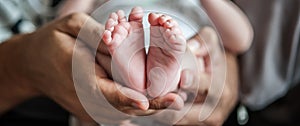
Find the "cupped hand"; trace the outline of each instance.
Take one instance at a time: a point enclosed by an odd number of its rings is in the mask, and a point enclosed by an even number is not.
[[[191,46],[198,45],[193,42],[198,42],[198,44],[203,46],[206,44],[205,48],[201,47],[197,47],[197,49],[193,49],[196,47],[190,47],[191,50],[195,56],[200,66],[203,59],[204,59],[204,70],[202,70],[198,73],[187,69],[182,71],[181,83],[180,84],[181,89],[185,91],[189,96],[196,97],[192,101],[188,101],[183,108],[182,111],[176,111],[168,110],[161,113],[156,117],[157,120],[168,124],[185,125],[209,125],[213,126],[222,125],[231,111],[235,105],[237,100],[238,84],[238,77],[237,64],[235,56],[227,52],[223,53],[220,47],[218,42],[218,38],[216,33],[212,28],[206,27],[201,30],[199,34],[202,38],[196,37],[193,38],[187,43]],[[216,90],[211,88],[213,82],[212,79],[216,79],[215,82],[224,83],[221,94],[220,96],[215,93]],[[226,72],[224,77],[218,77],[217,74],[215,78],[212,73],[216,73],[217,72],[222,73]],[[188,92],[193,92],[197,89],[197,93],[192,94]],[[207,110],[213,110],[211,113]],[[226,61],[222,60],[226,57]],[[214,101],[218,101],[216,105]]]
[[[56,20],[42,27],[33,33],[24,35],[18,36],[6,42],[1,48],[6,48],[0,51],[6,53],[5,62],[3,62],[9,71],[8,73],[15,83],[22,82],[22,87],[26,87],[27,94],[32,94],[31,97],[43,95],[52,99],[81,120],[89,121],[93,120],[90,115],[97,115],[93,119],[102,122],[118,122],[114,116],[117,115],[120,121],[129,118],[129,115],[119,116],[120,111],[116,111],[115,108],[124,112],[136,115],[141,114],[145,115],[153,113],[150,111],[143,111],[149,108],[166,108],[162,101],[173,100],[176,98],[172,93],[169,98],[160,98],[152,102],[153,105],[149,105],[148,99],[142,94],[131,89],[122,86],[112,81],[107,74],[103,66],[97,63],[93,54],[95,41],[99,39],[103,30],[103,26],[85,14],[80,13],[76,13],[64,18]],[[82,91],[91,91],[86,93],[97,95],[97,99],[98,103],[103,103],[107,100],[113,107],[107,104],[94,104],[95,102],[86,100],[87,104],[98,105],[93,107],[97,112],[101,110],[101,113],[94,113],[86,112],[87,108],[82,101],[84,101],[81,96],[77,95]],[[86,65],[91,65],[94,70],[89,69]],[[80,32],[83,32],[78,39],[76,39]],[[135,99],[126,96],[131,94]],[[83,80],[84,83],[81,83],[77,80]],[[97,52],[102,52],[100,47]],[[78,68],[74,74],[74,68]],[[96,74],[90,74],[91,70]],[[103,63],[108,60],[102,59]]]

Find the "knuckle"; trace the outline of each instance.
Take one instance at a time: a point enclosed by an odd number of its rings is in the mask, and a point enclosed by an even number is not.
[[[53,29],[49,30],[48,35],[49,36],[53,38],[53,39],[60,38],[61,34],[61,32],[59,30],[55,29],[51,30]]]
[[[71,14],[66,17],[65,24],[66,27],[74,29],[74,28],[77,29],[82,27],[84,23],[87,19],[88,16],[86,14],[82,13],[73,13]]]
[[[114,92],[116,92],[116,95],[114,96],[112,96],[114,101],[110,101],[112,102],[111,104],[116,107],[120,107],[118,108],[126,106],[128,107],[132,105],[131,104],[133,101],[134,100],[128,97],[120,91],[118,91],[123,89],[114,89],[113,93]],[[123,88],[125,87],[121,87],[119,88]]]
[[[82,18],[86,17],[86,14],[78,12],[74,13],[73,13],[69,15],[66,17],[68,21],[69,20],[78,20]]]
[[[153,109],[165,109],[166,107],[160,99],[152,99],[148,102],[150,102],[150,108]]]

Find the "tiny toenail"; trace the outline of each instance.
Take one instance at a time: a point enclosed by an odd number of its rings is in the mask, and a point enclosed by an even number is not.
[[[166,21],[166,25],[169,27],[170,27],[172,26],[171,22],[168,21],[167,23]]]

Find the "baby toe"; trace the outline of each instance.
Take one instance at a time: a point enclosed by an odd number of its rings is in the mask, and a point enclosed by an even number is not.
[[[118,20],[118,16],[117,13],[114,12],[110,14],[110,18],[115,19],[113,20]]]
[[[109,18],[107,22],[106,21],[105,29],[111,31],[112,32],[113,31],[115,26],[117,25],[117,21],[112,18]]]
[[[164,25],[165,29],[166,28],[178,27],[178,23],[174,20],[173,19],[169,19],[169,21],[168,19]]]
[[[117,12],[118,18],[119,23],[120,22],[124,22],[128,20],[126,20],[125,12],[122,10],[118,10]]]
[[[172,36],[182,36],[182,33],[180,29],[175,27],[176,28],[169,28],[164,31],[165,32],[161,31],[162,32],[165,39],[166,40],[170,39]]]
[[[173,19],[171,17],[166,15],[164,15],[160,16],[160,18],[158,20],[160,25],[163,26],[164,26],[164,25],[167,21]]]
[[[130,27],[131,27],[129,23],[130,22],[122,22],[121,21],[120,26],[124,27],[127,31],[128,33],[130,31]]]
[[[115,40],[118,41],[122,41],[126,38],[128,34],[128,30],[126,30],[126,28],[121,25],[117,25],[115,28],[114,32],[113,33],[113,38],[115,41],[114,36],[117,35],[120,37],[120,40]]]
[[[172,29],[166,29],[165,33],[164,34],[164,35],[166,38],[170,38],[172,34],[173,36],[174,33],[170,30]]]
[[[142,21],[144,13],[142,8],[140,7],[134,7],[131,11],[129,17],[129,21],[136,21],[142,23]]]
[[[106,45],[110,45],[112,39],[111,36],[111,31],[107,30],[105,30],[103,34],[102,40],[103,40]]]
[[[155,26],[159,25],[159,19],[161,15],[161,14],[154,13],[150,13],[148,17],[148,23],[149,21],[150,25]]]

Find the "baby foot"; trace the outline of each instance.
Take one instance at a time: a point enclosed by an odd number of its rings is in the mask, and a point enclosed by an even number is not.
[[[150,45],[149,52],[147,58],[147,77],[148,75],[147,84],[148,88],[147,91],[150,97],[155,97],[162,96],[166,94],[171,91],[175,91],[178,86],[180,78],[181,64],[181,60],[186,50],[186,41],[176,21],[170,17],[165,15],[151,13],[148,18],[150,25],[151,25],[150,30]]]
[[[123,11],[120,10],[116,12],[111,14],[106,24],[106,29],[103,35],[103,41],[107,46],[109,51],[112,56],[112,72],[114,80],[124,84],[131,88],[141,92],[145,92],[146,82],[145,65],[146,55],[144,47],[144,33],[142,21],[143,17],[143,9],[139,7],[134,7],[131,11],[128,22]]]

